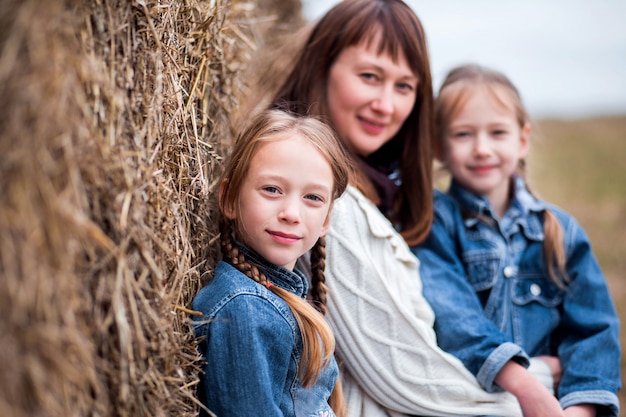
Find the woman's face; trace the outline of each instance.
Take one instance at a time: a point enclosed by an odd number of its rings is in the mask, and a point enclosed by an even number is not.
[[[396,135],[411,112],[416,100],[417,85],[419,81],[409,66],[403,52],[398,55],[398,62],[394,62],[389,53],[377,54],[380,33],[369,44],[365,41],[345,49],[341,52],[329,70],[327,98],[330,119],[339,137],[350,148],[359,155],[366,157],[374,152]]]

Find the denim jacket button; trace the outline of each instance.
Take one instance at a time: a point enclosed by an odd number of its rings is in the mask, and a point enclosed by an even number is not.
[[[530,287],[530,291],[532,295],[536,296],[540,295],[542,291],[540,285],[533,283]]]
[[[505,277],[508,278],[512,277],[514,274],[514,267],[510,266],[506,266],[508,267],[505,267],[503,272]]]

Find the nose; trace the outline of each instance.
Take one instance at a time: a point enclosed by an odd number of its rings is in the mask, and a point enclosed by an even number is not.
[[[300,204],[299,199],[295,198],[285,198],[279,213],[279,220],[289,223],[299,223],[301,218],[300,213]]]
[[[483,156],[488,155],[490,151],[489,142],[489,141],[485,134],[478,134],[474,142],[474,154],[477,156]]]
[[[377,95],[372,102],[372,109],[382,114],[391,114],[394,108],[393,97],[393,88],[386,86],[384,86],[379,90]]]

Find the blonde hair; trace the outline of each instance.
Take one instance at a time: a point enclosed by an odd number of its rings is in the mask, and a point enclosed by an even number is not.
[[[523,104],[518,90],[508,78],[500,72],[474,64],[470,64],[457,67],[449,72],[442,85],[435,103],[435,130],[433,148],[436,156],[441,157],[444,151],[443,141],[448,127],[454,118],[476,90],[486,91],[503,107],[513,110],[520,128],[530,123],[530,117]],[[543,247],[549,276],[554,283],[561,288],[565,288],[569,282],[569,278],[566,272],[566,259],[563,238],[563,229],[557,218],[550,210],[546,209],[543,213],[544,219],[544,240]],[[526,163],[525,159],[520,159],[516,171],[527,182]],[[533,193],[527,185],[528,192]]]
[[[327,366],[334,352],[334,337],[331,329],[323,315],[326,311],[327,293],[324,270],[326,254],[325,249],[325,239],[321,236],[311,250],[311,269],[312,275],[310,297],[314,305],[290,292],[270,283],[265,275],[252,263],[247,260],[234,241],[238,234],[238,221],[229,221],[223,213],[239,213],[236,209],[239,199],[239,192],[248,172],[248,168],[254,155],[267,142],[288,139],[295,136],[303,138],[317,149],[330,165],[333,177],[332,200],[338,198],[345,190],[349,182],[351,170],[346,153],[336,138],[332,129],[322,122],[312,117],[301,117],[278,110],[268,110],[255,117],[248,126],[238,136],[222,177],[222,186],[218,203],[222,215],[220,224],[222,256],[227,261],[253,280],[267,287],[286,302],[295,316],[302,336],[303,352],[300,362],[298,374],[304,387],[309,387],[315,383],[321,370]],[[333,408],[342,409],[344,404],[339,381],[330,403]]]

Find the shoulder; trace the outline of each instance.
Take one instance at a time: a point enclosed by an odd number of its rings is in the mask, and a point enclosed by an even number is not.
[[[327,237],[327,260],[330,265],[330,259],[343,258],[342,263],[345,264],[348,253],[362,260],[365,257],[372,261],[372,255],[377,261],[384,258],[392,262],[399,260],[414,267],[417,262],[401,235],[396,231],[392,224],[378,209],[372,202],[353,186],[349,186],[347,192],[336,202],[336,206],[331,215],[331,224]]]
[[[433,220],[435,225],[439,224],[445,226],[446,229],[450,229],[462,225],[462,219],[460,207],[456,200],[448,194],[440,190],[434,190],[434,218]]]
[[[194,298],[191,306],[197,311],[202,311],[205,315],[212,314],[215,308],[219,305],[222,300],[226,300],[240,293],[254,294],[258,294],[257,284],[228,263],[220,261],[217,265],[210,282],[202,288]]]
[[[356,188],[353,186],[348,186],[347,190],[341,198],[336,201],[335,206],[331,215],[331,229],[342,235],[349,234],[372,234],[377,237],[387,238],[396,232],[391,223],[369,199]]]
[[[458,205],[456,201],[448,194],[438,189],[434,190],[433,198],[435,209],[443,209],[449,211],[457,209],[458,211]]]
[[[553,203],[547,201],[530,192],[525,181],[522,178],[518,177],[516,183],[515,194],[517,199],[529,216],[537,216],[542,222],[543,212],[548,211],[554,215],[564,229],[568,229],[572,227],[578,228],[579,226],[575,218],[569,213],[562,208]]]
[[[552,203],[540,200],[543,204],[546,210],[549,210],[556,218],[562,227],[566,237],[569,236],[582,234],[584,235],[585,233],[581,225],[575,217],[570,213],[564,209]]]
[[[226,262],[219,262],[217,266],[212,280],[204,287],[198,293],[194,298],[192,304],[193,309],[202,313],[204,320],[227,316],[248,317],[254,322],[259,317],[277,316],[291,324],[295,323],[290,309],[286,302],[269,290],[251,279]]]
[[[544,205],[546,210],[550,210],[557,218],[561,223],[576,222],[576,219],[567,211],[561,207],[555,204],[541,200],[538,200]]]
[[[348,213],[356,208],[363,210],[377,209],[357,188],[351,185],[348,185],[347,189],[341,197],[336,200],[333,210],[333,216],[336,212],[340,214],[344,213]]]

